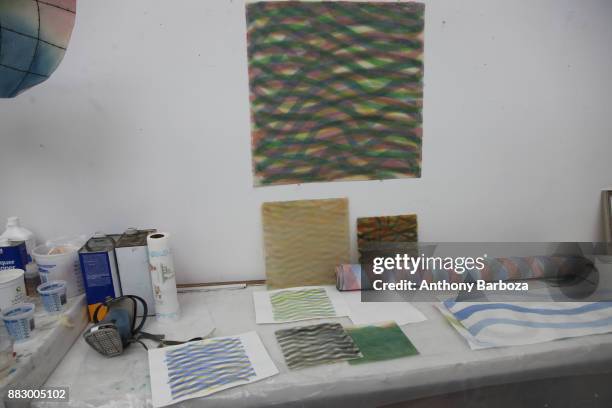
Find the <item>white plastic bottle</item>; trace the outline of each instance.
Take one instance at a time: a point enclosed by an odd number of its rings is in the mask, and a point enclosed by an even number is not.
[[[33,233],[27,229],[21,226],[19,217],[9,217],[6,225],[6,229],[2,235],[0,235],[0,238],[4,238],[13,241],[25,241],[27,254],[28,254],[28,263],[32,261],[32,254],[36,244],[35,238]]]
[[[6,229],[2,235],[0,235],[0,239],[4,239],[12,241],[25,241],[27,256],[28,257],[25,274],[26,290],[29,296],[37,296],[36,287],[40,282],[40,280],[37,266],[33,261],[33,251],[36,245],[36,241],[33,233],[27,229],[21,226],[19,217],[9,217],[6,225]]]

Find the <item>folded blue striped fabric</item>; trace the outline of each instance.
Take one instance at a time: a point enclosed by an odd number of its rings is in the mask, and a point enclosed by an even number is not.
[[[479,349],[540,343],[560,339],[612,332],[612,302],[579,303],[575,302],[533,302],[511,303],[479,303],[446,301],[437,307],[452,325],[467,341],[471,349]]]

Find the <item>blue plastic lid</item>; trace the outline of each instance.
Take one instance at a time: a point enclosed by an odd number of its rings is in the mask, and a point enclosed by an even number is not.
[[[50,281],[43,283],[37,287],[37,291],[42,295],[48,295],[58,293],[64,291],[66,287],[66,281],[56,280],[58,281]]]
[[[3,311],[2,316],[5,320],[17,320],[27,318],[32,316],[35,308],[34,304],[28,303],[17,305],[6,309]]]

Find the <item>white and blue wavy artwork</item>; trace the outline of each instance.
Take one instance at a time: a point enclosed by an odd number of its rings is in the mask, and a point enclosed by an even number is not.
[[[205,390],[213,390],[221,386],[240,381],[247,381],[255,376],[254,370],[239,338],[224,338],[204,344],[193,343],[181,348],[168,351],[165,360],[168,370],[168,382],[173,398],[179,398]]]
[[[513,303],[479,303],[446,301],[438,307],[455,329],[465,338],[472,349],[479,349],[504,346],[511,346],[540,343],[554,340],[612,332],[612,302],[535,302]]]
[[[161,407],[193,398],[204,397],[223,390],[257,381],[279,373],[256,332],[249,332],[243,334],[191,342],[181,345],[149,350],[149,367],[151,380],[152,402],[154,407]]]

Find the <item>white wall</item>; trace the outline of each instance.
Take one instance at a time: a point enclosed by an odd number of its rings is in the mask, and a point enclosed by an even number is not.
[[[265,201],[349,196],[352,234],[357,217],[417,212],[422,241],[481,241],[600,240],[600,189],[612,185],[612,2],[608,0],[427,1],[426,35],[423,175],[421,179],[360,182],[343,182],[252,188],[244,2],[240,0],[173,1],[149,0],[80,0],[74,36],[62,65],[49,81],[13,100],[0,100],[0,217],[17,214],[43,239],[71,233],[118,232],[128,226],[154,226],[172,233],[180,283],[264,278],[260,206]]]

